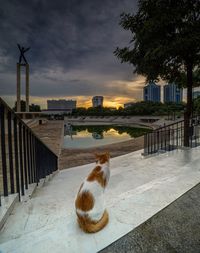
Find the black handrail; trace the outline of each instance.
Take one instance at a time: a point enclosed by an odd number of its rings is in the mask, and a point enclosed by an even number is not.
[[[45,178],[46,176],[51,174],[58,169],[58,158],[56,154],[44,143],[40,140],[37,136],[21,119],[5,102],[0,96],[0,161],[1,159],[0,168],[0,174],[2,170],[3,196],[8,196],[9,194],[18,193],[20,201],[21,195],[25,195],[25,190],[27,190],[30,184],[34,183],[38,184],[41,178]],[[1,200],[2,190],[0,184],[0,206],[1,204]]]
[[[165,151],[170,151],[184,146],[184,120],[180,120],[180,121],[167,125],[158,128],[149,133],[144,134],[144,155],[148,155],[157,153]],[[190,120],[190,124],[189,139],[190,147],[195,147],[200,144],[199,141],[200,136],[199,135],[199,131],[197,131],[197,128],[200,124],[200,117],[199,115],[197,116],[193,116]]]

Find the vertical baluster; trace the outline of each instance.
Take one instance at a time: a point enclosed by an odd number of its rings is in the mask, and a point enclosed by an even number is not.
[[[54,156],[54,170],[55,172],[58,168],[58,158],[55,154]]]
[[[28,135],[29,139],[29,147],[30,161],[30,180],[31,178],[30,183],[32,183],[34,182],[33,176],[33,172],[32,159],[32,145],[31,136],[32,134],[29,130],[29,137]]]
[[[184,134],[183,127],[183,122],[181,122],[181,146],[183,146],[183,132]]]
[[[23,163],[23,151],[22,146],[23,142],[22,135],[22,124],[20,121],[18,125],[19,127],[19,146],[20,162],[20,172],[21,186],[21,190],[23,196],[24,194],[24,178]]]
[[[36,137],[32,136],[32,147],[33,145],[32,150],[33,160],[32,165],[33,163],[33,168],[34,174],[33,172],[34,176],[34,181],[33,179],[34,183],[37,182],[36,167],[35,151],[35,138]]]
[[[45,162],[43,158],[41,161],[41,170],[42,178],[46,177],[45,176],[45,164],[47,163],[46,159]],[[44,146],[42,145],[40,145],[41,149],[41,156],[45,155],[44,154]]]
[[[6,155],[6,151],[5,134],[5,108],[3,104],[0,104],[0,120],[1,138],[1,145],[2,163],[3,180],[3,184],[4,196],[8,196],[8,187],[7,170]]]
[[[168,128],[166,125],[162,130],[162,142],[161,146],[162,144],[162,150],[163,148],[166,152],[168,148],[168,143],[169,133]]]
[[[15,191],[14,177],[13,166],[13,155],[12,138],[12,125],[11,118],[12,116],[10,111],[8,111],[8,144],[9,156],[9,160],[10,176],[10,187],[11,193],[14,193]]]
[[[157,132],[157,150],[159,151],[160,150],[159,143],[160,142],[159,135],[159,129]]]
[[[153,151],[152,140],[152,132],[151,134],[150,143],[151,141],[150,145],[151,149],[151,155]]]
[[[15,167],[16,181],[16,185],[17,191],[19,195],[19,201],[20,199],[20,189],[19,174],[19,167],[18,152],[18,141],[17,126],[17,119],[15,115],[14,120],[14,141],[15,157]]]
[[[33,140],[33,163],[35,174],[35,182],[37,182],[37,175],[36,160],[36,139],[34,135]]]
[[[146,154],[146,135],[148,134],[144,134],[144,154]]]
[[[33,135],[32,132],[30,137],[32,138],[30,138],[31,148],[31,159],[32,173],[32,181],[34,184],[35,180],[35,172],[34,167],[34,163],[33,159],[34,161],[33,152],[33,148],[34,150],[33,143]]]
[[[24,174],[25,178],[25,188],[28,189],[28,177],[27,168],[28,170],[27,165],[27,147],[26,143],[27,145],[26,138],[27,140],[27,135],[25,134],[27,134],[25,126],[23,126],[23,143],[24,159],[24,172],[25,176]]]
[[[147,136],[147,146],[148,150],[147,148],[148,154],[149,156],[149,137],[150,133],[148,133]]]
[[[39,166],[38,168],[39,164],[38,151],[38,141],[39,140],[35,139],[35,155],[36,169],[36,174],[37,186],[38,184],[40,179],[39,176]]]
[[[31,171],[30,158],[31,160],[30,153],[30,148],[29,135],[29,131],[27,128],[26,133],[26,140],[27,154],[27,162],[28,176],[28,181],[30,185],[31,182]]]

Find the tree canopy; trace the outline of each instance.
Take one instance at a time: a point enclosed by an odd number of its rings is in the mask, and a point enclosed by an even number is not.
[[[29,111],[32,112],[40,112],[41,110],[40,105],[32,104],[30,105],[29,106]],[[21,112],[25,112],[26,110],[26,102],[23,100],[20,101],[21,105]],[[14,111],[17,111],[17,102],[15,102],[15,106],[13,108]]]
[[[139,0],[138,6],[138,10],[136,14],[122,14],[120,24],[124,29],[130,31],[132,34],[132,39],[128,47],[121,48],[117,48],[114,53],[122,62],[126,62],[134,65],[134,72],[142,75],[146,77],[147,81],[158,81],[160,78],[169,82],[174,82],[179,85],[187,87],[187,103],[185,115],[185,121],[184,140],[185,146],[189,146],[189,119],[192,113],[192,87],[197,86],[200,84],[200,29],[200,0],[181,0],[177,1],[173,0]]]
[[[73,110],[72,115],[73,116],[121,116],[150,115],[159,116],[163,115],[167,115],[169,116],[173,114],[173,112],[176,112],[176,114],[182,116],[185,105],[184,103],[164,103],[147,101],[147,102],[143,101],[141,102],[137,102],[128,107],[124,108],[120,107],[117,109],[106,107],[98,107],[92,108],[92,107],[85,109],[87,108],[77,108]]]
[[[114,53],[120,58],[122,62],[127,62],[134,65],[134,72],[145,76],[149,82],[151,80],[156,81],[161,78],[170,82],[174,81],[181,84],[187,84],[186,75],[187,67],[191,67],[196,77],[199,76],[200,58],[200,0],[181,0],[177,1],[171,0],[139,0],[138,12],[134,15],[122,13],[120,24],[125,30],[129,30],[132,34],[132,39],[129,47],[117,48]]]

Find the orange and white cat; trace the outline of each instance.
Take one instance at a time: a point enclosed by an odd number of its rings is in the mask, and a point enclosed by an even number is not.
[[[75,204],[77,219],[79,225],[82,230],[88,233],[93,233],[97,232],[102,229],[108,224],[109,218],[108,213],[105,208],[104,197],[104,192],[109,180],[110,176],[109,162],[110,156],[108,152],[103,154],[96,154],[97,162],[96,167],[94,168],[81,185],[76,198]]]

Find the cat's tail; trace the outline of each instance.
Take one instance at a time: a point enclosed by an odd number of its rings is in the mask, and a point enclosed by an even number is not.
[[[109,218],[108,212],[105,210],[101,219],[97,222],[92,221],[87,217],[89,216],[82,216],[78,214],[77,213],[78,218],[78,222],[81,229],[87,233],[94,233],[99,231],[105,227],[108,224]]]

